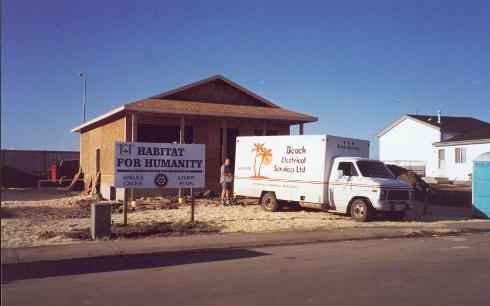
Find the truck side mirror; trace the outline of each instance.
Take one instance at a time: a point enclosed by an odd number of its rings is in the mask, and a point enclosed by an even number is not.
[[[337,170],[337,174],[336,178],[338,179],[342,179],[344,175],[343,172],[343,170]]]

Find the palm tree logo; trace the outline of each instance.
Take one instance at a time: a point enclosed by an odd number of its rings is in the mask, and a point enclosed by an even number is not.
[[[269,166],[272,162],[272,149],[268,149],[263,146],[266,144],[254,143],[254,148],[252,149],[252,153],[255,152],[254,165],[254,176],[252,177],[259,178],[268,178],[260,175],[262,166],[263,165]],[[259,158],[260,162],[257,172],[257,161]]]

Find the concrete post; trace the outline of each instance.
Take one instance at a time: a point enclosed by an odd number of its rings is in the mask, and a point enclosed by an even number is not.
[[[93,239],[101,237],[110,237],[111,233],[111,206],[112,206],[111,202],[101,202],[97,203],[91,203],[91,238]]]
[[[304,135],[304,123],[300,123],[299,126],[299,135]]]

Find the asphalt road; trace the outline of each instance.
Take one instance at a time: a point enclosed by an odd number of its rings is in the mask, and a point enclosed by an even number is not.
[[[7,267],[3,272],[2,295],[3,305],[243,305],[490,305],[490,233],[464,236],[335,242],[224,251],[177,254],[160,254],[81,260],[29,265],[15,271]]]

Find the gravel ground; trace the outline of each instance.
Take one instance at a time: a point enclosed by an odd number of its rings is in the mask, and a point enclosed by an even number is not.
[[[313,210],[293,209],[272,213],[263,211],[259,205],[219,206],[217,200],[196,199],[195,220],[207,222],[219,228],[220,232],[260,232],[294,230],[338,230],[348,227],[401,227],[413,232],[414,228],[421,230],[425,228],[443,228],[446,222],[454,222],[469,221],[470,210],[466,208],[450,208],[430,205],[428,214],[423,214],[423,205],[417,206],[408,213],[405,222],[396,222],[381,218],[369,223],[357,223],[347,216]],[[96,200],[93,196],[81,195],[77,192],[68,192],[60,190],[44,191],[17,189],[2,189],[1,218],[1,239],[2,247],[20,247],[84,242],[85,241],[67,237],[63,233],[87,229],[90,225],[90,203]],[[128,223],[174,222],[190,220],[190,206],[174,204],[173,199],[160,197],[140,199],[136,210],[128,214]],[[113,208],[112,220],[114,224],[122,223],[121,208],[116,205]]]

